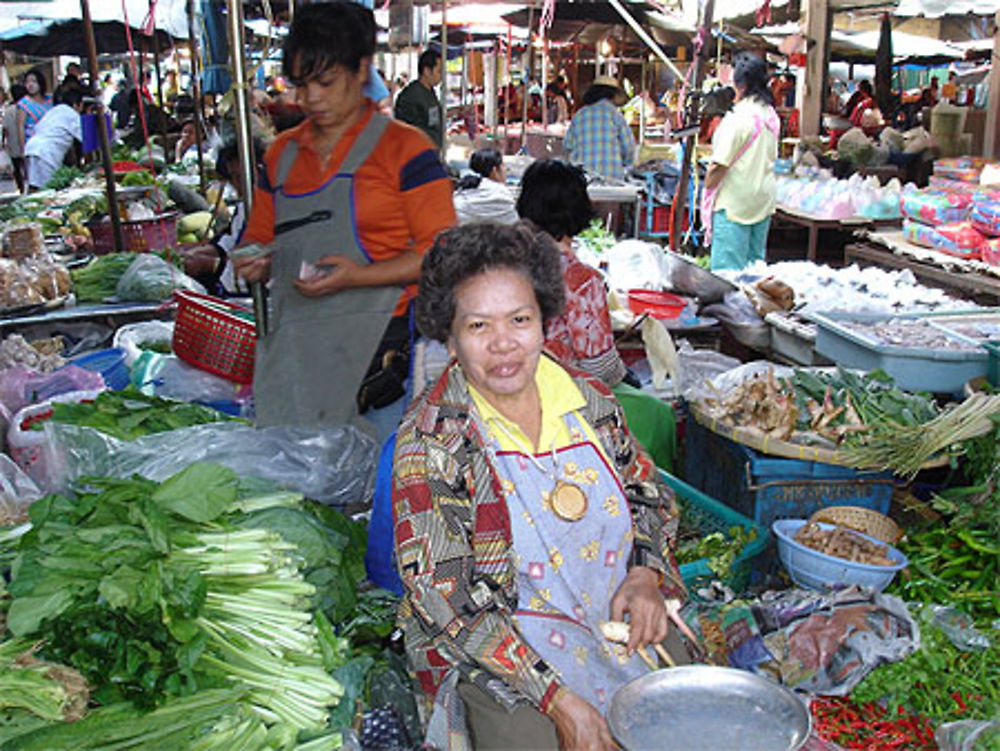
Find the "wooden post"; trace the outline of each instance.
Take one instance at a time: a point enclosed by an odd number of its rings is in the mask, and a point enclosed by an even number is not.
[[[529,102],[530,96],[528,83],[531,75],[532,66],[533,42],[534,4],[529,5],[529,16],[527,46],[522,69],[522,85],[523,89],[522,100],[522,117],[520,139],[521,148],[525,149],[527,131]]]
[[[108,206],[108,212],[112,226],[113,250],[121,253],[124,249],[120,216],[119,216],[111,153],[111,148],[106,125],[103,97],[97,95],[96,114],[98,135],[105,178]],[[89,67],[92,72],[92,78],[96,78],[98,69],[97,58],[97,51],[90,10],[89,0],[80,0]]]
[[[829,62],[829,48],[832,14],[828,0],[811,0],[806,6],[807,74],[800,123],[800,132],[802,136],[818,136],[821,129],[825,87]]]
[[[165,116],[165,111],[162,87],[162,80],[160,64],[160,56],[161,52],[160,48],[159,39],[154,22],[153,36],[152,34],[154,49],[154,67],[157,84],[157,95],[158,105]],[[165,158],[170,157],[167,153],[167,121],[166,117],[160,117],[160,134],[163,140],[163,146],[165,153]],[[151,1],[150,10],[156,7]]]
[[[680,177],[677,186],[674,202],[673,221],[670,234],[671,250],[676,252],[681,232],[681,226],[687,204],[689,185],[696,141],[696,135],[685,137]],[[691,86],[692,91],[700,91],[705,71],[705,60],[711,53],[711,48],[708,42],[711,38],[711,30],[714,19],[714,0],[706,0],[701,23],[700,37],[705,41],[701,50],[696,53],[693,62],[694,67]],[[688,112],[686,118],[688,123],[695,122],[696,112]]]
[[[1000,60],[1000,27],[1000,11],[998,11],[995,18],[994,41],[992,57],[992,66],[989,75],[988,106],[985,124],[983,154],[988,158],[995,158],[1000,152],[1000,134],[998,128],[1000,121],[998,114],[1000,107],[1000,70],[998,64]]]
[[[188,0],[187,6],[189,35],[188,44],[191,61],[191,77],[194,102],[194,111],[197,159],[199,178],[199,189],[203,196],[206,191],[204,163],[202,151],[202,129],[204,125],[203,109],[204,105],[198,66],[198,46],[197,27],[195,21],[195,15],[194,0]]]

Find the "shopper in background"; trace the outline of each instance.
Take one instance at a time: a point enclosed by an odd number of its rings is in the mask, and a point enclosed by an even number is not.
[[[506,175],[502,156],[498,150],[492,147],[475,151],[470,158],[469,165],[474,174],[463,177],[457,184],[453,200],[459,224],[486,221],[494,221],[504,224],[511,224],[518,221],[514,196],[506,184]]]
[[[620,382],[627,371],[615,346],[607,302],[607,289],[600,273],[578,260],[573,250],[573,238],[587,228],[595,213],[587,192],[587,183],[583,170],[562,160],[535,160],[523,174],[517,205],[518,214],[549,234],[557,243],[561,252],[559,257],[566,288],[566,305],[562,313],[549,321],[546,331],[546,349],[563,362],[599,378],[610,387]]]
[[[45,77],[40,71],[32,70],[24,75],[24,84],[27,94],[18,101],[18,129],[20,150],[23,155],[26,144],[32,136],[38,123],[53,106],[52,98],[47,95],[47,85]]]
[[[78,88],[71,88],[62,93],[63,101],[48,111],[35,127],[34,132],[25,147],[24,154],[26,162],[29,191],[38,190],[44,188],[58,168],[62,165],[67,154],[76,142],[82,141],[82,128],[80,115],[83,109],[83,92]]]
[[[11,86],[11,98],[4,108],[3,113],[3,145],[11,159],[11,167],[13,178],[20,193],[24,193],[26,188],[24,159],[18,127],[18,102],[26,95],[27,91],[21,83],[16,83]]]
[[[741,269],[756,260],[764,260],[768,231],[776,203],[776,185],[774,171],[781,123],[774,108],[772,94],[767,84],[767,67],[763,59],[751,53],[741,52],[733,60],[733,80],[736,91],[735,106],[723,119],[713,136],[711,161],[704,185],[702,219],[706,234],[706,243],[711,245],[711,269]]]
[[[572,163],[580,165],[590,174],[621,180],[634,162],[636,144],[631,129],[619,109],[624,100],[624,94],[615,78],[607,76],[599,76],[584,95],[582,101],[584,106],[574,115],[565,136],[564,143]]]
[[[404,88],[397,97],[395,103],[395,118],[418,128],[425,132],[439,150],[443,147],[444,137],[444,114],[434,89],[442,80],[442,62],[440,54],[432,50],[425,50],[418,59],[419,77]]]

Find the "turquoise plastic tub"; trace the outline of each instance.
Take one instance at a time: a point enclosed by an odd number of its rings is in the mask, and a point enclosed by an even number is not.
[[[685,512],[689,520],[705,535],[715,532],[727,533],[732,526],[740,526],[747,530],[755,529],[757,533],[756,539],[748,543],[733,562],[730,576],[725,583],[738,592],[743,591],[758,572],[756,566],[767,547],[769,534],[767,529],[679,479],[661,470],[662,478],[686,504]],[[680,572],[685,584],[689,587],[711,580],[714,576],[706,558],[680,565]]]

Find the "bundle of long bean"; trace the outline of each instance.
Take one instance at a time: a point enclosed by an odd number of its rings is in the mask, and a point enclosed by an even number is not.
[[[844,460],[856,466],[874,469],[890,469],[901,475],[914,475],[929,460],[941,452],[967,440],[993,431],[995,424],[991,416],[1000,415],[1000,396],[977,393],[930,421],[919,425],[903,425],[890,421],[871,424],[863,442],[844,447],[840,452]]]

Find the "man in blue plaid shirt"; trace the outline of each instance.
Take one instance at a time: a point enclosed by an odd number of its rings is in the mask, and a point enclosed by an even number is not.
[[[588,173],[621,180],[633,163],[635,152],[635,141],[630,128],[615,102],[622,94],[617,82],[613,77],[601,76],[595,79],[583,98],[583,107],[575,114],[567,131],[564,141],[571,162],[582,165]]]

